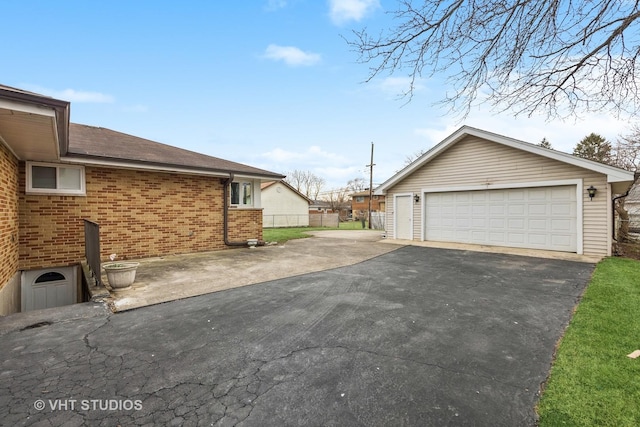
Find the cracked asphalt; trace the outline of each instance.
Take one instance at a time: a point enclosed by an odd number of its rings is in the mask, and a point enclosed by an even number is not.
[[[15,315],[0,319],[0,421],[1,425],[70,426],[162,425],[201,426],[403,426],[533,426],[536,422],[534,407],[553,358],[553,351],[592,272],[593,264],[485,253],[408,246],[355,265],[263,283],[114,314],[102,306],[89,303],[58,309]]]

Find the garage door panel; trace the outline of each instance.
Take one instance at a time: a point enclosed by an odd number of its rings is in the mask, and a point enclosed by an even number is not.
[[[550,210],[548,205],[544,204],[535,203],[533,204],[529,204],[528,207],[528,212],[527,212],[529,216],[535,215],[544,216],[548,215],[548,214]]]
[[[542,245],[547,245],[549,239],[547,234],[543,234],[529,233],[528,236],[529,242],[530,244],[539,246]]]
[[[512,245],[521,245],[525,243],[525,239],[524,234],[520,233],[512,232],[508,234],[507,244]]]
[[[469,243],[556,250],[575,252],[577,248],[577,206],[575,186],[562,186],[560,187],[546,187],[472,191],[427,194],[424,199],[426,216],[425,239]],[[429,215],[437,215],[441,217],[441,221],[434,221]]]
[[[548,226],[548,221],[545,219],[529,219],[528,224],[528,226],[529,230],[533,232],[537,230],[544,232],[547,230]]]
[[[524,218],[509,218],[507,222],[509,229],[522,230],[526,229],[525,228],[525,222]]]
[[[551,206],[551,211],[552,215],[559,216],[571,216],[575,216],[575,210],[571,204],[567,203],[557,203]]]
[[[555,219],[551,220],[551,231],[555,232],[556,233],[560,233],[565,232],[573,227],[575,228],[575,221],[573,221],[569,219]]]

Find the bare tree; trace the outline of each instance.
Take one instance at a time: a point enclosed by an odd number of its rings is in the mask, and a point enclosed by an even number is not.
[[[612,150],[611,160],[614,165],[630,171],[635,172],[635,182],[630,186],[629,191],[635,186],[640,185],[638,181],[640,169],[640,127],[637,125],[632,128],[631,134],[625,136],[621,136]],[[615,208],[620,220],[617,236],[619,241],[624,241],[628,240],[630,225],[630,216],[625,206],[626,197],[621,197],[616,199]]]
[[[451,90],[442,101],[452,110],[467,114],[474,103],[487,101],[499,111],[510,111],[517,115],[531,115],[535,112],[545,113],[547,118],[575,116],[580,112],[609,110],[616,113],[636,113],[639,108],[636,74],[640,52],[640,2],[621,0],[451,0],[400,0],[398,9],[392,12],[395,25],[387,31],[370,34],[366,29],[355,31],[347,43],[359,56],[359,62],[371,65],[367,81],[386,74],[408,73],[409,82],[403,95],[411,99],[420,78],[442,75],[449,79]]]
[[[310,194],[307,195],[310,199],[315,200],[317,199],[319,194],[325,185],[326,183],[325,179],[315,176],[315,179],[311,182],[310,189]]]
[[[325,180],[309,171],[294,170],[286,174],[285,181],[301,193],[310,198],[315,200],[325,184]]]
[[[427,150],[422,149],[417,151],[412,154],[406,156],[404,163],[404,166],[407,166],[423,155],[426,151]]]
[[[364,191],[368,186],[368,185],[364,178],[356,178],[349,180],[347,183],[347,189],[351,192],[355,192]]]
[[[331,210],[338,213],[341,220],[345,220],[347,212],[350,206],[349,193],[349,189],[345,187],[331,190],[327,192],[323,193],[323,199],[328,203]]]

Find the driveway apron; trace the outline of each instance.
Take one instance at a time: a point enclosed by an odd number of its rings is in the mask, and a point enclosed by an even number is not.
[[[47,322],[47,313],[25,318],[36,327],[29,328],[17,318],[0,320],[0,421],[6,425],[187,425],[290,426],[307,425],[362,426],[533,426],[536,422],[534,408],[551,363],[554,349],[593,270],[593,264],[495,254],[407,246],[354,265],[234,289],[115,314],[97,308]],[[137,407],[112,410],[69,408],[68,400],[137,401]],[[54,405],[58,401],[68,402],[64,409]],[[37,401],[43,401],[46,408],[38,410]]]

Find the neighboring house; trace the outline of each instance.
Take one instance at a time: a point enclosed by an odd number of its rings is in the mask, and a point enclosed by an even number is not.
[[[475,128],[464,126],[389,179],[376,189],[376,194],[386,195],[386,230],[390,238],[426,241],[439,241],[563,251],[596,256],[611,255],[613,224],[612,195],[625,192],[633,180],[633,173]],[[597,191],[592,199],[588,192],[589,187]]]
[[[334,213],[330,202],[322,200],[312,200],[309,206],[309,214],[319,214]]]
[[[368,189],[365,191],[358,192],[351,194],[351,209],[353,213],[354,218],[361,214],[369,211],[369,198],[370,194]],[[373,193],[371,200],[371,211],[374,212],[385,211],[385,196]]]
[[[625,200],[625,207],[629,215],[630,225],[630,229],[635,233],[640,233],[640,183],[633,186]]]
[[[309,225],[309,208],[311,200],[284,181],[272,181],[261,183],[261,198],[263,210],[263,227],[267,228],[278,227],[294,227],[303,226],[305,227]]]
[[[70,103],[33,93],[0,85],[0,314],[50,306],[81,300],[79,265],[85,257],[84,219],[94,221],[100,225],[101,258],[105,260],[114,252],[120,260],[221,249],[249,238],[262,238],[262,210],[260,199],[260,182],[283,179],[280,174],[166,145],[102,128],[69,123]]]

